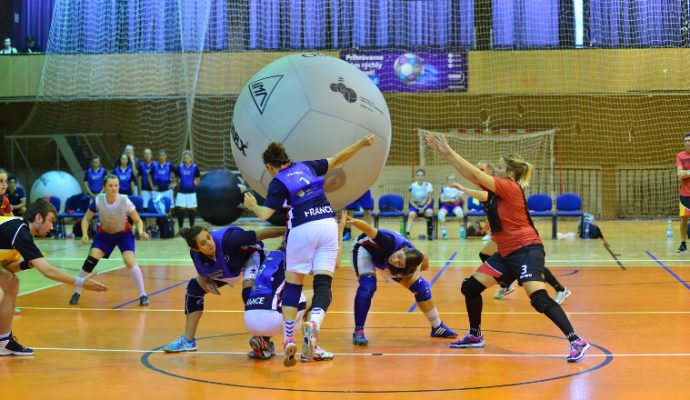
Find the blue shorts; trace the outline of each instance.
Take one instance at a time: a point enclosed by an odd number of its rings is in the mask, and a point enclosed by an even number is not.
[[[409,212],[416,213],[418,217],[419,216],[423,216],[426,211],[427,210],[431,210],[433,213],[433,204],[430,204],[423,209],[421,210],[416,207],[410,203],[409,205],[408,203],[409,211]]]
[[[108,258],[116,246],[120,249],[121,253],[128,251],[135,252],[135,241],[133,233],[129,231],[125,231],[115,234],[110,234],[103,232],[97,232],[94,238],[91,248],[97,248],[104,252],[104,258]]]
[[[373,210],[374,206],[374,201],[370,190],[367,190],[362,196],[350,204],[345,207],[348,210],[352,210],[359,211],[360,209],[367,210]]]

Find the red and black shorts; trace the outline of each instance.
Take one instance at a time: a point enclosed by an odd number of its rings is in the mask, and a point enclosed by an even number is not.
[[[479,267],[478,271],[493,276],[498,282],[508,284],[517,279],[520,284],[524,282],[533,281],[544,282],[545,254],[543,244],[534,244],[525,246],[504,257],[497,252],[491,256]]]

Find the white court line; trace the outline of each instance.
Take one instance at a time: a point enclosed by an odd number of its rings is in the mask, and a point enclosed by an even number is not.
[[[564,266],[589,267],[581,264],[615,264],[617,261],[610,259],[604,259],[576,260],[570,259],[556,260],[546,259],[547,264],[553,264],[555,263],[568,264]],[[180,259],[176,258],[141,258],[137,257],[137,262],[164,263],[177,262],[182,263],[191,267],[192,263],[191,259],[187,258]],[[643,262],[651,265],[656,266],[655,262],[648,258],[646,259],[618,259],[624,263],[630,263]],[[678,259],[658,259],[662,262],[671,263],[677,262],[683,265],[674,265],[674,267],[690,267],[686,260]],[[459,264],[478,265],[480,261],[475,259],[474,254],[471,260],[463,260],[459,259],[453,260],[451,264]],[[50,257],[50,261],[83,261],[83,258],[59,257]],[[441,266],[447,263],[448,259],[435,259],[429,261],[432,263],[437,263]],[[351,261],[341,261],[341,265],[352,265]],[[111,260],[115,262],[120,260]],[[641,267],[639,266],[630,266],[633,267]]]
[[[564,354],[524,354],[502,353],[476,353],[472,354],[468,353],[399,353],[332,353],[338,356],[367,357],[373,356],[376,357],[503,357],[522,358],[529,357],[552,358],[562,358]],[[133,349],[104,349],[82,348],[39,347],[33,347],[34,350],[55,351],[105,352],[126,353],[154,353],[167,354],[160,350],[156,351]],[[690,353],[621,353],[619,354],[612,354],[613,357],[690,357]],[[224,352],[202,351],[194,351],[193,354],[214,355],[246,355],[246,352]],[[602,353],[590,353],[586,354],[586,358],[599,357],[608,357],[609,355]]]
[[[28,310],[49,311],[58,311],[62,310],[69,311],[94,311],[125,312],[143,312],[147,313],[164,312],[183,312],[183,309],[162,309],[140,308],[120,308],[116,309],[110,308],[92,308],[70,307],[36,307],[28,306],[20,308]],[[570,311],[572,312],[565,312],[569,315],[655,315],[690,314],[690,311]],[[539,314],[534,311],[527,311],[521,312],[517,311],[501,312],[488,312],[484,311],[482,315],[517,315],[538,316]],[[418,314],[405,311],[370,311],[369,314],[386,315],[385,314],[415,316]],[[204,313],[228,313],[243,314],[245,310],[206,310],[205,308]],[[328,314],[353,314],[354,311],[329,310]],[[459,311],[445,311],[443,315],[467,315],[467,312]]]

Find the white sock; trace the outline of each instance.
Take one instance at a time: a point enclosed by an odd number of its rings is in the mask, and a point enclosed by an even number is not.
[[[441,322],[437,309],[434,306],[434,308],[424,313],[425,316],[431,324],[432,328],[436,328],[436,327],[440,326]]]
[[[81,278],[82,278],[89,274],[90,273],[88,273],[82,269],[81,269],[78,276]],[[82,290],[82,288],[80,287],[75,287],[75,293],[81,294]]]
[[[314,322],[316,325],[317,329],[320,329],[322,323],[325,316],[325,312],[323,309],[319,308],[313,308],[311,311],[310,322]]]
[[[145,296],[146,292],[144,286],[144,282],[142,273],[140,268],[137,263],[136,265],[130,269],[129,272],[131,277],[135,280],[137,287],[140,296]]]
[[[1,340],[5,340],[9,339],[9,338],[11,334],[11,330],[10,332],[4,333],[0,333],[0,338]]]
[[[284,319],[283,324],[284,342],[286,342],[289,340],[293,340],[294,338],[294,327],[295,321],[293,320],[285,320]]]

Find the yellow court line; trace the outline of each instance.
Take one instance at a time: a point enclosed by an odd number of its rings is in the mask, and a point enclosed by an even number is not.
[[[122,312],[126,311],[131,312],[183,312],[183,309],[162,309],[140,308],[120,308],[116,309],[108,308],[92,308],[70,307],[42,307],[22,306],[22,310],[55,311],[62,311],[66,310],[73,311],[109,311]],[[577,311],[566,313],[570,315],[651,315],[690,314],[690,311]],[[482,315],[538,315],[538,313],[531,311],[525,312],[483,312]],[[416,313],[412,313],[405,311],[370,311],[369,315],[375,314],[386,315],[416,315]],[[204,310],[204,313],[244,313],[244,310]],[[328,314],[353,314],[355,311],[328,311]],[[454,312],[443,312],[444,315],[466,315],[466,312]]]

